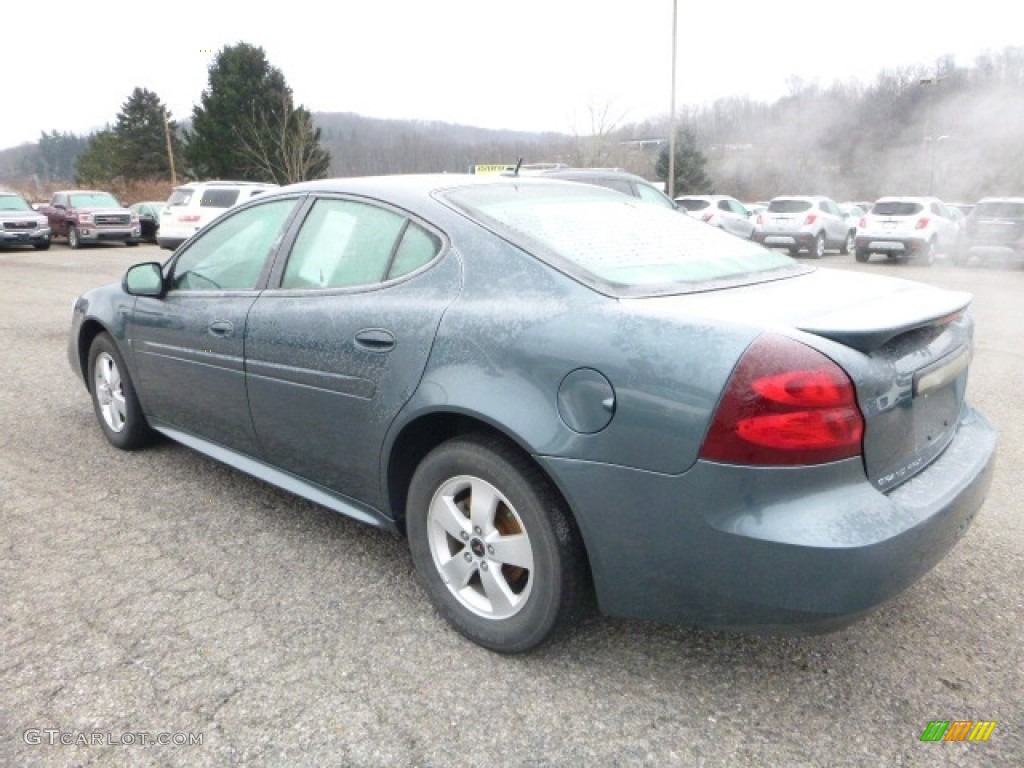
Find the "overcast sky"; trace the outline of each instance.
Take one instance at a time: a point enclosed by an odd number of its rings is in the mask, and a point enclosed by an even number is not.
[[[668,115],[671,95],[672,0],[359,0],[260,2],[253,0],[152,0],[148,2],[50,0],[27,11],[32,24],[7,24],[0,47],[4,88],[0,103],[0,149],[38,139],[41,131],[58,130],[84,134],[114,121],[124,101],[138,85],[154,91],[178,119],[188,118],[208,83],[208,68],[217,50],[242,41],[263,47],[271,64],[281,69],[298,102],[312,111],[352,112],[371,117],[435,120],[490,128],[587,132],[590,107],[609,107],[612,116],[628,123]],[[676,105],[703,104],[723,97],[743,95],[770,102],[785,94],[793,77],[827,86],[838,80],[871,83],[881,70],[913,66],[930,67],[944,54],[954,54],[958,65],[969,66],[979,53],[1024,44],[1013,1],[977,0],[966,4],[889,0],[855,0],[851,2],[736,0],[678,0]]]

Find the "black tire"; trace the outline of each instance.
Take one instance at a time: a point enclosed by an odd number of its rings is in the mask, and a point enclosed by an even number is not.
[[[51,244],[50,240],[46,240],[45,242],[37,243],[32,244],[36,250],[44,251],[49,249]]]
[[[868,262],[870,257],[870,253],[867,249],[858,248],[855,252],[855,258],[857,262],[864,263]]]
[[[68,245],[72,249],[80,249],[81,244],[77,230],[77,228],[73,226],[69,226],[67,232]]]
[[[121,450],[133,450],[143,447],[152,441],[154,434],[145,418],[134,389],[133,383],[117,346],[108,334],[102,333],[94,338],[88,353],[88,383],[95,413],[100,426],[109,442]]]
[[[918,263],[923,266],[930,266],[934,264],[936,258],[937,248],[937,244],[934,238],[928,241],[920,255]]]
[[[549,480],[529,459],[500,439],[487,436],[463,436],[442,443],[424,458],[413,475],[408,496],[406,526],[412,557],[421,580],[436,609],[456,630],[475,643],[503,654],[522,653],[536,648],[576,621],[585,608],[590,592],[589,568],[579,533],[562,499]]]
[[[135,240],[129,240],[131,241],[126,241],[125,245],[129,247],[134,247],[139,245],[139,241]]]
[[[847,255],[853,251],[855,247],[856,230],[850,230],[840,247],[840,253],[843,255]]]
[[[822,258],[825,252],[825,235],[823,232],[819,232],[816,236],[809,250],[809,256],[812,258],[818,259]]]

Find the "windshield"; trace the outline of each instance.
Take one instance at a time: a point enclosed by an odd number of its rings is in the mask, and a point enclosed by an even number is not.
[[[804,200],[782,199],[770,201],[767,210],[772,213],[799,213],[812,209],[812,203]]]
[[[1024,202],[999,201],[997,202],[983,202],[978,204],[973,210],[971,214],[973,218],[1020,219],[1024,219]]]
[[[28,211],[32,210],[26,201],[18,195],[0,195],[0,210],[23,211]]]
[[[119,208],[121,207],[117,200],[110,193],[98,192],[91,192],[89,193],[77,193],[70,195],[70,202],[72,207],[77,208]]]
[[[877,216],[910,216],[918,214],[924,210],[923,205],[915,202],[895,201],[879,201],[873,207],[871,213]]]
[[[673,210],[662,209],[594,187],[565,184],[523,185],[514,184],[477,186],[449,191],[444,197],[464,212],[517,245],[601,292],[632,296],[703,290],[721,283],[756,282],[766,277],[765,273],[779,270],[806,271],[789,257],[725,233]]]

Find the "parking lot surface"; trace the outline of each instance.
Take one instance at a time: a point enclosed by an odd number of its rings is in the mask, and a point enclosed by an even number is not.
[[[72,302],[81,291],[118,278],[130,263],[168,256],[154,247],[69,250],[57,243],[49,251],[0,251],[0,766],[924,766],[1024,766],[1024,525],[1020,483],[1024,451],[1024,269],[1008,266],[918,268],[828,254],[819,266],[900,276],[973,292],[978,334],[968,396],[1000,430],[1000,451],[990,496],[972,527],[951,554],[917,585],[864,620],[836,634],[802,638],[759,637],[592,617],[577,630],[532,655],[502,658],[465,641],[436,616],[419,586],[404,542],[296,498],[168,441],[136,454],[109,446],[97,426],[86,390],[71,374],[65,354]],[[920,738],[932,721],[995,721],[987,742],[924,742]]]

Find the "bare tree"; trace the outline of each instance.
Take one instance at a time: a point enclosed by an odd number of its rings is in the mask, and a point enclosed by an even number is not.
[[[250,115],[237,129],[240,154],[256,172],[272,179],[280,185],[324,177],[330,165],[330,154],[320,145],[320,129],[314,127],[311,114],[303,107],[293,107],[290,91],[280,92],[280,104],[269,110],[253,109]]]
[[[589,120],[589,134],[581,135],[578,129],[574,127],[574,138],[572,154],[573,165],[580,167],[604,167],[618,164],[614,161],[620,153],[619,142],[614,138],[626,114],[613,114],[613,105],[607,102],[600,104],[590,103],[587,108]]]

